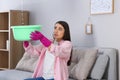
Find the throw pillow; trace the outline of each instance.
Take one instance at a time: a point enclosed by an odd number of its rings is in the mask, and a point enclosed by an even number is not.
[[[105,70],[106,69],[109,58],[107,55],[99,55],[99,57],[98,57],[94,66],[91,72],[91,78],[101,80],[104,74]]]
[[[70,77],[71,77],[78,80],[82,80],[86,79],[95,61],[97,56],[97,50],[93,49],[86,49],[88,50],[84,50],[86,51],[78,54],[76,55],[78,56],[81,55],[80,58],[75,58],[80,60],[78,62],[75,66],[74,64],[73,68],[70,70],[69,74],[70,72]],[[76,56],[74,53],[73,54],[73,58],[74,56],[75,55]]]
[[[32,55],[28,53],[24,53],[23,57],[21,59],[18,63],[15,69],[21,70],[25,71],[34,72],[35,67],[37,63],[38,59],[39,56],[37,55]]]

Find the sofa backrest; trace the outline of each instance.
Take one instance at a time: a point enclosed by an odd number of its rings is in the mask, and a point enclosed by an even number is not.
[[[72,57],[72,62],[70,66],[68,67],[70,76],[71,77],[78,80],[86,79],[89,75],[92,78],[100,80],[102,77],[102,79],[113,80],[118,80],[118,51],[116,49],[110,48],[86,48],[88,49],[80,48],[73,48]],[[35,68],[38,58],[38,55],[32,55],[34,56],[29,55],[26,53],[25,53],[22,58],[19,62],[16,67],[16,69],[27,71],[33,72]],[[30,64],[35,63],[32,65]]]

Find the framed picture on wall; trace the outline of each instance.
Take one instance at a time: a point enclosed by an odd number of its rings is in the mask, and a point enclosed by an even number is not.
[[[93,33],[92,28],[92,24],[86,24],[85,27],[85,33],[88,34],[88,35]]]
[[[114,5],[114,1],[112,0],[91,0],[90,5],[91,8],[90,11],[91,14],[102,14],[109,13],[113,13]]]

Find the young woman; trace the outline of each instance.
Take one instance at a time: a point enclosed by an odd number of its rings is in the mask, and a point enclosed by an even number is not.
[[[68,80],[68,70],[67,66],[69,65],[70,61],[72,46],[71,42],[70,35],[69,25],[64,21],[59,21],[55,23],[54,31],[53,36],[54,40],[52,41],[51,41],[48,39],[41,33],[37,31],[31,33],[30,38],[33,40],[40,40],[40,42],[44,45],[40,47],[39,46],[39,50],[37,49],[35,49],[37,53],[38,52],[40,54],[39,58],[38,63],[33,74],[33,78],[25,79],[26,80]],[[25,40],[23,44],[26,51],[30,51],[30,46],[33,46],[31,45],[26,41]]]

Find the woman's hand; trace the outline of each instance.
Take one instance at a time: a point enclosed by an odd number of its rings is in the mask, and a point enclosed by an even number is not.
[[[24,47],[28,47],[29,46],[29,42],[27,41],[23,41],[23,45]]]
[[[34,31],[36,32],[32,32],[30,35],[30,38],[33,40],[39,40],[43,37],[42,33],[38,32],[40,31]]]
[[[37,31],[34,32],[33,31],[30,35],[30,38],[33,40],[40,40],[41,42],[45,47],[49,47],[50,46],[52,42],[44,36],[41,32]]]

